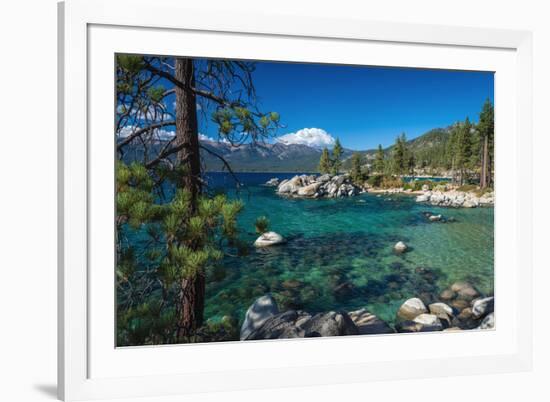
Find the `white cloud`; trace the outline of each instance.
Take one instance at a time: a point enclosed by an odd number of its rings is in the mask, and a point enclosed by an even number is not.
[[[209,141],[214,142],[217,140],[213,139],[215,138],[209,137],[201,133],[199,133],[199,140],[204,141]]]
[[[176,132],[160,128],[158,128],[143,134],[143,138],[148,139],[159,141],[165,141],[169,140],[173,138]],[[136,126],[132,125],[127,125],[118,130],[117,137],[121,139],[125,138],[131,135],[140,128]]]
[[[121,127],[117,134],[118,137],[121,138],[125,138],[132,134],[136,129],[136,127],[131,125],[127,125],[125,126]]]
[[[230,142],[225,138],[221,137],[218,139],[213,138],[201,133],[199,133],[199,140],[201,141],[205,141],[216,142],[225,143],[229,144]]]
[[[155,129],[153,132],[154,137],[155,139],[164,140],[168,140],[172,139],[175,135],[175,132],[173,131],[162,129]]]
[[[324,147],[332,147],[335,142],[335,138],[328,133],[324,130],[319,128],[305,128],[292,133],[286,134],[277,138],[276,141],[285,144],[301,144],[319,148]]]

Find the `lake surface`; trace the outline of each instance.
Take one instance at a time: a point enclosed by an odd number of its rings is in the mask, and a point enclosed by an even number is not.
[[[454,209],[433,207],[416,203],[413,196],[365,194],[351,198],[314,200],[284,198],[277,195],[274,188],[261,185],[274,176],[281,179],[293,177],[295,173],[284,174],[242,173],[237,175],[246,188],[236,192],[234,182],[227,173],[208,173],[209,188],[225,190],[231,198],[240,198],[246,205],[239,218],[242,239],[252,244],[258,236],[254,230],[254,222],[258,216],[266,215],[270,221],[270,229],[287,238],[287,244],[263,249],[251,249],[249,255],[242,257],[226,257],[222,268],[210,274],[207,282],[206,319],[218,320],[225,315],[235,316],[241,323],[247,308],[258,297],[270,292],[276,298],[281,309],[300,308],[311,313],[342,309],[348,311],[364,307],[388,322],[393,322],[397,309],[405,299],[422,295],[435,295],[455,281],[468,280],[484,293],[492,293],[494,280],[493,268],[494,260],[494,208]],[[426,211],[454,218],[456,223],[431,223],[422,215]],[[394,254],[393,247],[397,241],[404,241],[412,250],[402,255]]]

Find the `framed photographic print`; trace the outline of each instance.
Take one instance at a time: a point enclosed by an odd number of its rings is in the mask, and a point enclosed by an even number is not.
[[[66,400],[168,394],[526,370],[531,366],[530,259],[531,34],[524,32],[275,16],[219,15],[184,8],[177,1],[131,2],[132,13],[125,12],[130,2],[73,0],[60,4],[60,112],[59,393]]]

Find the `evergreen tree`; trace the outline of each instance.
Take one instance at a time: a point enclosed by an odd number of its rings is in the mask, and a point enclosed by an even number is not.
[[[459,122],[453,126],[451,141],[451,145],[453,153],[453,171],[458,174],[458,180],[460,184],[464,184],[468,171],[472,168],[471,164],[472,156],[472,126],[468,118],[463,122]]]
[[[479,122],[477,126],[477,132],[479,136],[481,144],[481,161],[480,184],[481,189],[492,185],[493,179],[494,157],[494,106],[488,98],[483,107],[479,118]]]
[[[211,198],[198,196],[196,211],[189,208],[193,197],[187,189],[178,189],[171,201],[161,204],[156,203],[153,193],[155,175],[139,163],[126,164],[118,162],[116,171],[117,243],[117,263],[116,267],[117,289],[117,316],[118,322],[117,345],[134,345],[172,343],[188,339],[192,334],[180,336],[181,318],[186,315],[180,310],[194,308],[192,303],[181,304],[182,282],[205,275],[214,268],[223,256],[223,248],[237,245],[237,235],[236,216],[242,208],[241,202],[229,202],[223,194]],[[138,259],[138,251],[129,241],[121,241],[131,230],[138,231],[148,246],[143,256]]]
[[[116,122],[117,150],[121,161],[130,148],[143,170],[147,171],[156,185],[147,190],[154,198],[163,200],[163,182],[169,179],[182,193],[166,203],[179,210],[177,214],[166,214],[178,231],[205,229],[207,236],[218,236],[214,231],[208,231],[208,226],[201,223],[200,208],[205,204],[200,155],[204,151],[221,160],[228,171],[232,173],[231,167],[223,157],[210,148],[203,147],[199,141],[197,114],[197,104],[201,105],[202,112],[210,114],[218,129],[219,137],[235,146],[250,141],[255,142],[267,137],[279,127],[279,115],[275,112],[262,113],[258,110],[252,78],[255,67],[253,62],[150,56],[116,55],[116,87],[117,105]],[[173,320],[177,323],[177,338],[189,339],[203,323],[205,287],[204,261],[208,260],[202,245],[209,244],[209,240],[185,234],[174,236],[164,232],[169,229],[162,225],[157,225],[161,233],[155,238],[164,239],[164,253],[167,259],[175,258],[171,268],[179,270]],[[128,215],[129,222],[149,210],[142,199],[130,198],[123,201],[134,205],[127,206],[132,213]],[[238,208],[226,205],[219,212],[228,219]],[[161,276],[165,265],[150,267],[151,275]],[[162,130],[172,128],[173,137],[168,140],[161,138]],[[117,254],[117,261],[124,260],[124,254]],[[223,233],[232,228],[229,224],[223,227]],[[174,108],[167,106],[174,103]]]
[[[378,173],[379,174],[383,174],[385,170],[385,156],[381,144],[379,144],[376,152],[374,165],[373,168],[374,172]]]
[[[321,174],[323,174],[330,173],[332,169],[331,162],[328,149],[325,147],[322,152],[320,160],[318,169]]]
[[[350,174],[351,178],[354,183],[358,184],[362,183],[363,179],[362,166],[362,157],[360,153],[356,152],[352,153],[351,168]]]
[[[408,172],[410,175],[414,175],[415,171],[416,161],[415,156],[413,152],[409,151],[409,155],[407,160],[407,164]]]
[[[407,165],[406,156],[407,152],[406,145],[406,137],[403,132],[396,140],[393,150],[393,173],[399,175],[406,173],[406,169]]]
[[[336,139],[333,150],[332,151],[331,172],[336,175],[339,174],[339,171],[341,167],[342,161],[341,163],[341,158],[343,151],[343,149],[339,140],[339,138],[336,138]]]

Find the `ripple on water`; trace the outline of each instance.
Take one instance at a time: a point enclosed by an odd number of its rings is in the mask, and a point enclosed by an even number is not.
[[[239,219],[243,239],[251,244],[256,237],[253,224],[257,216],[266,215],[271,223],[271,229],[283,235],[289,241],[281,246],[252,251],[249,255],[237,258],[227,257],[224,261],[225,277],[217,281],[209,280],[207,290],[206,317],[217,318],[231,314],[241,321],[248,306],[259,296],[271,292],[283,308],[301,308],[311,312],[342,309],[349,310],[366,307],[383,319],[393,321],[397,308],[405,299],[422,294],[426,297],[437,293],[452,282],[459,280],[471,280],[482,292],[491,292],[493,288],[493,208],[463,209],[448,209],[424,206],[414,202],[414,197],[397,195],[377,197],[367,194],[347,199],[327,200],[308,200],[281,198],[274,193],[274,188],[249,187],[249,193],[243,198],[245,208]],[[429,223],[422,213],[427,211],[456,219],[456,223]],[[412,248],[410,252],[400,255],[393,253],[393,245],[400,240],[405,242]]]

